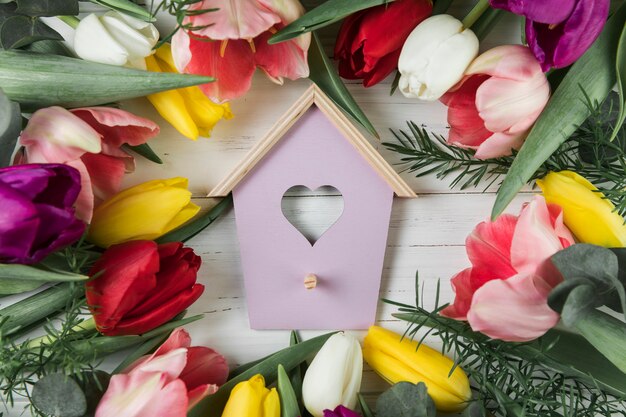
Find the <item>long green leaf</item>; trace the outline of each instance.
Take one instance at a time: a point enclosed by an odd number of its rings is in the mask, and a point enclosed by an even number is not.
[[[296,394],[288,376],[282,364],[279,364],[277,371],[277,387],[280,399],[281,417],[298,417],[301,415]]]
[[[142,7],[129,0],[90,0],[91,2],[108,8],[139,19],[149,22],[154,22],[158,19],[149,12],[149,11]]]
[[[240,382],[250,379],[254,375],[259,374],[263,375],[267,384],[273,383],[277,377],[277,368],[280,363],[288,371],[297,366],[313,353],[320,349],[325,342],[333,333],[328,333],[286,348],[276,353],[265,360],[222,385],[216,393],[203,399],[193,408],[188,413],[188,417],[220,417],[224,407],[230,395],[231,390]]]
[[[54,55],[47,55],[24,51],[0,51],[0,87],[11,100],[20,103],[23,111],[56,105],[67,107],[76,107],[97,105],[151,94],[156,92],[212,82],[213,78],[200,76],[169,73],[149,72],[90,62],[78,59]]]
[[[372,124],[356,102],[341,80],[335,68],[326,55],[323,49],[316,33],[313,33],[311,45],[309,49],[308,59],[310,71],[310,79],[317,84],[320,89],[337,105],[372,134],[378,138],[379,136]]]
[[[0,167],[9,166],[11,163],[11,157],[15,148],[22,126],[22,119],[20,110],[20,106],[16,103],[10,101],[0,88]]]
[[[211,224],[225,212],[227,208],[229,208],[232,202],[232,194],[230,194],[224,198],[215,206],[206,213],[201,215],[179,228],[162,236],[156,240],[157,243],[180,242],[185,242],[195,236]]]
[[[561,83],[529,134],[519,153],[515,159],[498,193],[492,212],[493,219],[501,214],[519,191],[527,182],[541,165],[588,117],[590,111],[584,99],[584,94],[588,95],[592,102],[602,102],[611,90],[616,81],[615,67],[618,39],[626,21],[626,3],[609,19],[600,36],[586,53],[574,64]]]
[[[285,41],[293,38],[305,33],[310,32],[329,25],[342,19],[356,12],[393,1],[393,0],[329,0],[308,12],[276,33],[269,39],[268,43],[272,44]]]
[[[152,162],[159,164],[163,164],[163,161],[161,159],[152,149],[146,142],[144,144],[133,146],[125,144],[123,147],[136,153]]]
[[[32,291],[40,287],[45,284],[43,282],[33,281],[27,281],[15,279],[2,279],[0,282],[0,296],[3,296],[17,294],[21,294],[27,292]]]
[[[14,279],[44,282],[60,282],[83,281],[88,279],[88,276],[64,271],[56,271],[45,268],[18,264],[0,264],[0,287],[4,279]]]
[[[617,136],[626,118],[626,26],[625,26],[620,36],[617,51],[616,68],[618,89],[620,98],[619,102],[620,106],[619,114],[610,140],[613,141]]]

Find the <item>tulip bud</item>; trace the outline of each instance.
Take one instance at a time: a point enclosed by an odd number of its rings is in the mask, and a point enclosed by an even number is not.
[[[280,402],[278,393],[275,388],[270,389],[266,388],[263,376],[259,374],[246,381],[241,382],[232,389],[230,396],[221,417],[280,417]]]
[[[442,14],[430,17],[418,25],[409,36],[404,44],[399,59],[398,68],[401,75],[399,82],[399,89],[407,98],[417,98],[430,101],[438,100],[441,96],[461,80],[466,69],[478,53],[479,41],[472,31],[464,28],[462,22],[449,15]]]
[[[551,172],[542,179],[537,180],[537,184],[541,189],[547,202],[552,204],[556,204],[562,207],[564,223],[572,232],[581,243],[587,243],[607,247],[626,247],[626,227],[623,217],[615,211],[615,207],[596,187],[583,177],[574,172],[568,171],[560,172]]]
[[[74,40],[74,48],[77,55],[81,58],[86,60],[105,64],[121,66],[130,66],[145,69],[144,58],[152,54],[159,37],[159,33],[154,25],[115,11],[111,11],[101,16],[91,14],[81,20],[76,29]]]
[[[423,344],[418,346],[418,342],[407,339],[403,339],[401,335],[376,326],[371,326],[364,341],[363,356],[367,363],[382,377],[388,382],[393,384],[404,381],[416,384],[422,382],[426,384],[429,394],[435,403],[437,410],[444,412],[458,412],[464,409],[471,398],[471,392],[468,377],[458,365],[450,376],[450,371],[454,366],[454,362],[439,352]]]
[[[191,202],[191,192],[187,190],[188,179],[179,177],[163,180],[152,180],[127,189],[115,195],[97,207],[94,212],[88,235],[89,240],[99,246],[104,247],[133,240],[153,240],[177,228],[188,221],[198,213],[201,208]]]
[[[305,407],[314,417],[323,417],[325,409],[335,409],[339,404],[352,409],[356,406],[358,393],[361,384],[363,360],[360,344],[353,336],[343,333],[337,333],[329,338],[312,361],[304,377],[302,389],[302,394]]]

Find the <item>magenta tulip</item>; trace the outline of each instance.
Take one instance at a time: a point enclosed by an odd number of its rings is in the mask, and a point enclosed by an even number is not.
[[[490,0],[491,5],[496,8],[501,8],[526,17],[526,39],[531,50],[541,65],[543,71],[569,66],[582,56],[598,37],[606,22],[609,12],[610,0]]]
[[[559,316],[547,304],[548,293],[561,281],[561,277],[548,260],[556,252],[574,244],[574,238],[563,222],[563,213],[561,207],[556,205],[547,205],[543,197],[537,196],[522,209],[519,217],[506,214],[499,217],[496,221],[480,223],[466,240],[466,247],[472,266],[456,275],[451,281],[456,294],[455,302],[443,310],[442,315],[460,320],[467,320],[473,329],[481,332],[492,338],[518,342],[532,340],[542,335],[559,321]]]
[[[333,410],[324,410],[324,417],[361,417],[359,414],[341,405],[340,405]]]
[[[2,214],[0,218],[0,263],[9,263],[32,264],[40,261],[51,253],[77,241],[84,234],[85,224],[75,217],[73,207],[80,190],[80,175],[74,168],[58,164],[34,164],[32,165],[20,165],[0,169],[0,201],[2,201]]]
[[[451,127],[448,142],[455,145],[476,150],[476,158],[487,159],[511,154],[513,149],[519,149],[532,126],[548,102],[550,91],[549,84],[538,63],[528,48],[520,45],[507,45],[494,48],[477,57],[467,70],[465,78],[452,90],[443,96],[441,101],[448,106],[448,122]]]

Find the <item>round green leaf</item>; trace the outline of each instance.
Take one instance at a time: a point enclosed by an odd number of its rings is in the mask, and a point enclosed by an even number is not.
[[[82,389],[76,381],[69,376],[59,373],[55,373],[46,376],[39,380],[35,385],[32,392],[31,400],[33,405],[41,412],[46,415],[54,417],[82,417],[87,411],[87,399]]]

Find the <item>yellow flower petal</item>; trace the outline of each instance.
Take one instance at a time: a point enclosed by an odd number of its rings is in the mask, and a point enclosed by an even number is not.
[[[542,179],[537,181],[537,185],[540,187],[547,202],[562,207],[564,222],[580,242],[594,244],[606,247],[621,247],[626,246],[626,226],[623,218],[615,210],[615,206],[587,180],[578,174],[570,171],[562,171],[560,172],[551,172]]]
[[[276,389],[272,388],[266,396],[263,403],[263,413],[262,417],[281,417],[280,401],[278,393]]]
[[[265,386],[265,382],[262,375],[255,375],[247,381],[240,382],[232,390],[221,417],[264,417],[263,413],[265,409],[267,400],[271,393]],[[274,417],[276,414],[270,414],[269,417]],[[280,417],[280,410],[279,413],[276,417]],[[268,405],[273,407],[273,403]],[[274,401],[271,398],[270,402]]]

